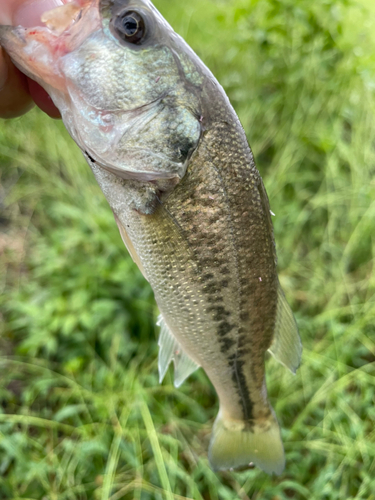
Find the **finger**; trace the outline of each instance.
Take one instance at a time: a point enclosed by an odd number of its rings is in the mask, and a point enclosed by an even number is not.
[[[28,81],[28,86],[30,94],[32,98],[38,107],[52,118],[62,118],[58,109],[54,104],[51,98],[47,92],[37,83],[31,79],[27,79]]]
[[[13,17],[13,25],[21,25],[25,27],[31,27],[43,24],[41,21],[41,17],[44,12],[51,10],[64,4],[64,0],[30,0],[21,4],[19,8],[15,10]],[[32,80],[28,78],[28,86],[30,94],[37,106],[50,116],[53,118],[60,118],[61,116],[49,95],[41,86]]]
[[[11,63],[8,57],[0,53],[0,117],[7,118],[21,115],[33,107],[33,101],[45,112],[50,116],[54,118],[60,118],[60,113],[45,90],[32,80],[21,74]],[[1,24],[20,25],[27,27],[42,25],[41,16],[44,12],[62,5],[67,0],[2,0],[0,16]]]
[[[64,4],[64,0],[32,0],[24,1],[20,3],[20,0],[17,0],[18,7],[13,10],[12,23],[14,26],[20,25],[24,27],[33,27],[37,26],[44,25],[41,21],[41,17],[44,12],[51,10]]]
[[[0,118],[10,118],[22,115],[31,109],[35,105],[29,93],[26,76],[19,71],[11,62],[9,57],[0,47]]]

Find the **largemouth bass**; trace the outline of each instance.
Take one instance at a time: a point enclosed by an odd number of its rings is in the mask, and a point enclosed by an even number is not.
[[[238,467],[253,462],[267,472],[281,474],[285,461],[278,423],[267,397],[264,359],[267,350],[294,373],[299,365],[302,349],[295,320],[278,282],[275,248],[269,203],[266,192],[242,127],[224,91],[207,68],[163,18],[149,0],[75,0],[43,15],[44,27],[29,28],[4,26],[0,28],[0,41],[20,69],[43,86],[53,99],[69,132],[84,154],[113,212],[123,240],[135,262],[151,285],[160,311],[159,372],[162,380],[171,361],[175,366],[175,385],[179,386],[198,366],[203,368],[216,389],[221,408],[214,424],[209,450],[209,460],[214,471]]]

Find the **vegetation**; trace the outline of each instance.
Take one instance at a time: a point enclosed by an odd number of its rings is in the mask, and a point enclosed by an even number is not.
[[[20,119],[0,123],[0,224],[1,306],[0,459],[0,499],[59,500],[220,500],[327,500],[375,500],[375,256],[374,227],[375,205],[375,99],[375,26],[366,3],[347,0],[194,0],[187,2],[157,1],[155,5],[209,66],[225,88],[244,125],[271,201],[279,261],[280,279],[297,318],[304,345],[303,363],[295,378],[271,359],[268,363],[268,390],[283,430],[288,467],[281,477],[269,477],[258,469],[214,474],[207,464],[207,449],[211,426],[218,409],[216,394],[201,369],[178,390],[173,387],[171,371],[161,386],[157,379],[157,314],[151,290],[124,249],[111,212],[80,153],[59,122],[53,122],[36,110]]]

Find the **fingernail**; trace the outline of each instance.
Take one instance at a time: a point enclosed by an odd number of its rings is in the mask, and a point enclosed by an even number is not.
[[[41,21],[41,17],[43,13],[53,9],[62,5],[66,4],[66,0],[30,0],[23,4],[16,12],[13,18],[13,24],[17,26],[20,25],[27,28],[30,27],[42,26],[45,24]]]

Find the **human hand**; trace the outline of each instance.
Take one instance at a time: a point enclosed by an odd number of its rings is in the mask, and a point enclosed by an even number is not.
[[[60,113],[45,90],[34,81],[27,77],[14,66],[5,51],[0,46],[0,118],[10,118],[22,115],[28,111],[36,104],[51,117],[56,118],[60,118]],[[25,27],[42,26],[41,15],[45,12],[68,2],[70,0],[0,0],[0,25],[21,25]]]

